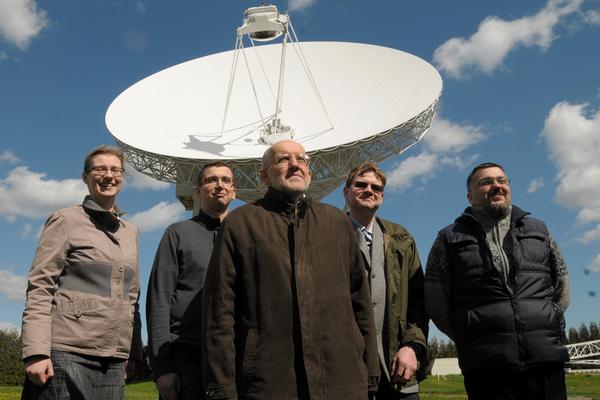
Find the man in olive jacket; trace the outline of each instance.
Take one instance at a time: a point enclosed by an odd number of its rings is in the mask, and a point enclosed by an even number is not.
[[[381,374],[380,384],[376,396],[376,400],[419,399],[419,389],[418,380],[424,379],[427,362],[426,348],[428,328],[428,317],[425,311],[424,288],[424,276],[415,242],[410,233],[400,225],[376,217],[376,212],[383,202],[386,179],[385,174],[376,164],[367,162],[356,166],[348,175],[344,189],[344,195],[350,218],[355,227],[361,250],[365,258],[370,280],[377,337]]]
[[[303,147],[294,141],[288,140],[274,143],[263,155],[260,177],[269,188],[264,198],[235,210],[223,221],[206,277],[203,299],[203,375],[207,398],[212,399],[330,399],[365,400],[369,390],[376,390],[379,374],[373,316],[368,284],[362,258],[351,223],[345,215],[334,207],[311,201],[304,196],[311,179],[307,156]]]

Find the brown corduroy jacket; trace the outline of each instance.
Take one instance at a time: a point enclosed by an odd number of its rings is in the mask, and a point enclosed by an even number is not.
[[[224,221],[217,239],[205,283],[203,301],[203,330],[205,337],[202,354],[205,389],[209,399],[292,399],[296,398],[362,400],[367,399],[367,389],[376,390],[379,372],[376,339],[368,282],[362,258],[351,223],[343,213],[331,206],[303,200],[295,204],[288,203],[275,191],[269,190],[265,198],[234,210]]]

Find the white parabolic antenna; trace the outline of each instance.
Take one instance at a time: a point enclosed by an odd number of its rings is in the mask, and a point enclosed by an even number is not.
[[[292,52],[288,48],[284,79],[280,82],[282,44],[270,44],[219,53],[195,59],[166,69],[141,80],[120,94],[109,107],[106,116],[107,127],[127,156],[129,163],[138,170],[159,180],[178,184],[178,197],[188,209],[192,209],[191,191],[179,190],[195,187],[195,176],[204,163],[223,160],[233,168],[238,198],[247,201],[258,198],[265,190],[258,176],[262,155],[269,145],[263,137],[266,128],[273,124],[275,119],[291,129],[288,136],[301,143],[310,156],[313,177],[308,194],[319,200],[340,185],[353,166],[367,160],[378,162],[392,155],[400,153],[418,141],[430,126],[442,88],[442,80],[436,69],[424,60],[402,51],[374,45],[339,42],[297,42]],[[231,65],[237,55],[237,64]]]

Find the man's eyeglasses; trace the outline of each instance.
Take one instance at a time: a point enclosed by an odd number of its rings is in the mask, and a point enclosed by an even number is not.
[[[288,167],[293,157],[300,166],[305,167],[309,166],[310,158],[307,154],[275,154],[275,164],[280,167]]]
[[[477,185],[480,187],[487,187],[492,185],[496,183],[501,186],[506,186],[510,184],[511,180],[505,177],[498,177],[496,178],[485,178],[478,181]]]
[[[229,187],[233,186],[234,182],[235,181],[231,178],[226,176],[222,177],[213,176],[209,176],[202,179],[201,184],[204,185],[210,186],[211,185],[217,185],[221,181],[221,185],[225,187]]]
[[[109,168],[105,166],[95,166],[87,169],[86,172],[90,172],[91,171],[94,175],[103,176],[104,176],[110,171],[113,176],[118,177],[122,176],[123,172],[125,171],[124,168],[115,167]]]
[[[372,192],[379,194],[383,193],[384,189],[384,186],[382,185],[364,182],[362,181],[355,181],[352,186],[353,186],[357,189],[362,190],[360,191],[365,190],[370,186]]]

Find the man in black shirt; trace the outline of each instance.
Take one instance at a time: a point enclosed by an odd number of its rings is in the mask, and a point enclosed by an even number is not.
[[[150,362],[160,396],[164,400],[181,400],[202,398],[200,359],[201,294],[216,235],[222,220],[228,213],[228,208],[236,193],[232,171],[226,164],[219,162],[204,165],[198,176],[196,192],[200,201],[200,213],[189,220],[173,224],[167,228],[157,250],[148,286],[146,309],[150,356]]]

